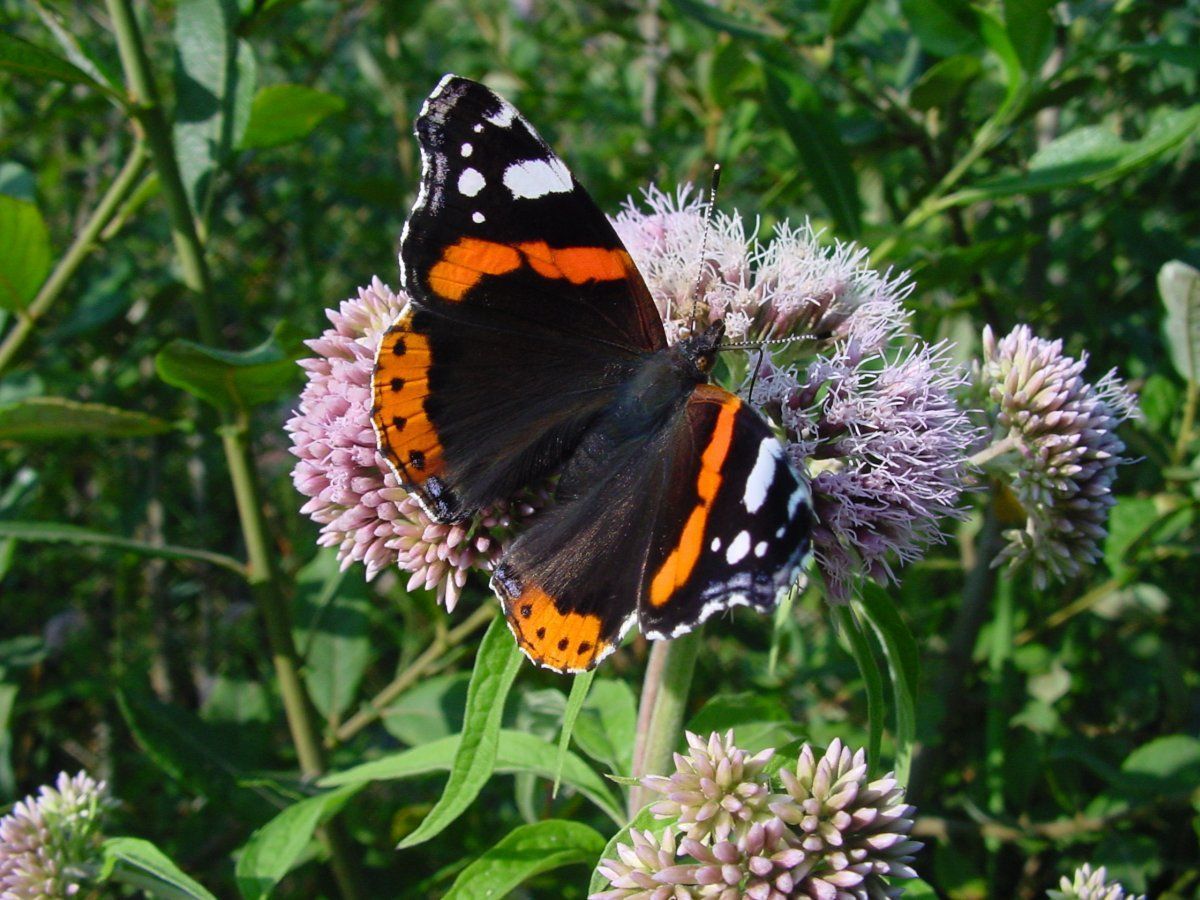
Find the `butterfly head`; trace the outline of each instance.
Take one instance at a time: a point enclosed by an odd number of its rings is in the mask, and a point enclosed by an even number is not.
[[[722,319],[711,324],[705,331],[680,341],[676,348],[680,355],[694,366],[705,380],[713,368],[725,331],[725,325]]]

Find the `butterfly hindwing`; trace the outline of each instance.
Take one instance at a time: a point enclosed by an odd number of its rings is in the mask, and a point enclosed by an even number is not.
[[[763,418],[736,395],[707,383],[694,389],[682,417],[690,439],[690,453],[679,455],[680,475],[669,482],[650,546],[638,615],[640,631],[651,639],[673,638],[689,631],[715,613],[734,606],[747,605],[766,612],[774,608],[784,591],[800,581],[811,544],[812,510],[808,487],[790,467],[783,447]]]

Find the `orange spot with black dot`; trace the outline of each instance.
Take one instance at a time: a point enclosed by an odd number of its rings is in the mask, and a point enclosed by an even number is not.
[[[719,411],[708,443],[702,455],[697,480],[697,502],[685,523],[678,542],[651,580],[648,601],[655,607],[660,607],[669,601],[677,589],[687,582],[702,552],[706,526],[712,504],[722,482],[721,470],[731,446],[736,415],[742,404],[738,397],[721,389],[704,386],[696,390],[703,392],[705,399],[719,404]]]
[[[527,585],[519,596],[505,599],[505,609],[509,624],[522,650],[537,664],[561,671],[581,671],[592,667],[597,659],[606,653],[611,644],[601,638],[601,619],[596,615],[561,611],[554,599],[535,585]]]
[[[424,407],[429,392],[428,375],[432,360],[432,353],[427,336],[411,330],[411,312],[406,312],[383,337],[378,353],[373,382],[373,400],[372,417],[380,451],[395,469],[398,477],[408,486],[417,486],[443,470],[443,449],[434,426]]]

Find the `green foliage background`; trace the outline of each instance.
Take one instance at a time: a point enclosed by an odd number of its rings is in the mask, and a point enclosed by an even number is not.
[[[1199,884],[1200,676],[1196,381],[1168,360],[1155,276],[1171,258],[1200,265],[1197,133],[1200,8],[1195,2],[856,0],[706,4],[703,0],[386,2],[159,0],[135,6],[212,282],[208,312],[194,300],[195,279],[173,243],[169,191],[144,159],[94,240],[72,245],[155,117],[128,97],[110,4],[0,1],[0,341],[0,444],[0,805],[19,798],[63,768],[106,776],[123,803],[111,832],[146,838],[217,896],[311,896],[341,892],[312,829],[340,809],[336,831],[365,896],[439,896],[455,882],[506,883],[495,871],[467,867],[501,836],[543,854],[548,835],[570,847],[553,872],[528,871],[521,896],[578,897],[614,823],[601,809],[622,791],[597,773],[626,773],[645,644],[638,642],[603,666],[576,725],[567,788],[555,798],[530,761],[529,735],[556,742],[570,685],[525,666],[506,700],[494,776],[448,831],[415,849],[394,850],[436,804],[462,721],[486,598],[482,579],[453,617],[392,575],[365,586],[360,566],[341,576],[299,510],[282,423],[297,400],[301,340],[322,330],[325,311],[375,275],[396,282],[395,246],[420,173],[411,123],[422,98],[447,70],[486,81],[524,110],[607,211],[652,182],[668,189],[725,165],[720,204],[770,227],[805,218],[872,249],[877,265],[912,269],[917,328],[928,338],[952,337],[969,360],[985,322],[1003,333],[1019,321],[1089,357],[1092,378],[1115,366],[1139,388],[1144,416],[1122,435],[1139,461],[1123,473],[1104,557],[1079,581],[1035,591],[1026,578],[989,569],[1004,504],[984,490],[954,541],[908,569],[890,595],[920,649],[911,794],[927,846],[916,868],[941,896],[1036,896],[1081,861],[1104,864],[1132,890],[1196,897]],[[688,710],[692,728],[736,728],[743,747],[869,740],[863,679],[821,598],[809,593],[782,627],[742,614],[707,630]],[[292,628],[330,772],[390,759],[389,779],[335,778],[323,794],[301,779],[268,642]],[[252,556],[229,477],[230,441],[257,470],[265,552],[278,571],[267,587],[241,561]],[[357,710],[434,646],[434,661],[362,727],[346,728]],[[112,858],[146,861],[142,845],[124,843]],[[46,303],[50,272],[79,252]],[[884,763],[901,750],[889,714]],[[283,825],[247,840],[282,810]]]

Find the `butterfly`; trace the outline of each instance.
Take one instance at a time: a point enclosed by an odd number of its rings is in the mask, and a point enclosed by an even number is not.
[[[522,652],[539,665],[562,672],[587,671],[613,652],[634,622],[648,639],[675,639],[720,611],[743,604],[768,612],[804,574],[814,516],[807,484],[796,474],[767,422],[740,397],[708,382],[725,330],[720,321],[670,347],[650,291],[607,218],[546,143],[514,107],[482,84],[448,74],[426,99],[415,124],[423,165],[419,195],[403,230],[399,259],[410,303],[381,339],[374,368],[372,417],[381,455],[431,518],[444,523],[464,521],[480,509],[554,477],[554,501],[517,536],[493,572],[491,583]]]

